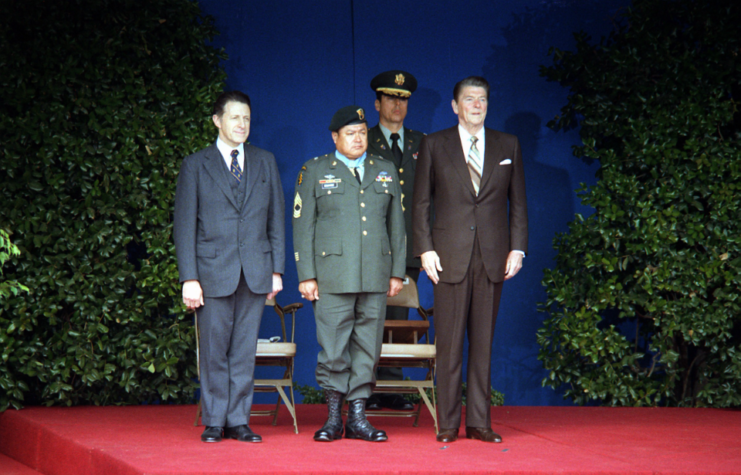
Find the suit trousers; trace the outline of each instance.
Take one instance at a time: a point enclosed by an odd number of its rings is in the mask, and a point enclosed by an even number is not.
[[[317,338],[321,348],[318,357],[316,376],[318,384],[325,389],[334,390],[346,395],[347,401],[369,397],[375,384],[375,368],[380,357],[383,332],[384,315],[386,307],[386,292],[380,293],[366,293],[320,294],[320,298],[312,303],[317,327]]]
[[[217,298],[206,297],[204,306],[198,309],[198,321],[200,337],[200,374],[202,417],[203,424],[207,426],[232,427],[249,423],[254,387],[254,373],[258,333],[265,304],[266,294],[255,294],[249,288],[242,273],[235,293],[228,296]]]
[[[403,380],[403,373],[402,368],[396,367],[377,367],[377,380],[390,380],[394,381],[399,380]],[[408,320],[410,309],[405,307],[391,306],[387,306],[385,318],[387,320]],[[420,270],[418,267],[406,267],[406,275],[413,279],[415,283],[418,281]]]
[[[461,425],[462,375],[462,365],[464,341],[467,332],[469,343],[467,374],[467,398],[466,427],[491,428],[490,405],[491,354],[494,331],[503,284],[490,281],[484,267],[477,238],[474,242],[472,257],[466,275],[460,283],[452,284],[440,282],[434,286],[434,315],[436,334],[438,406],[439,424],[442,429],[456,429]]]

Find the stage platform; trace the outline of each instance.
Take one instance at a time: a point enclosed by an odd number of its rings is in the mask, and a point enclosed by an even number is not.
[[[297,405],[299,433],[295,435],[289,413],[283,407],[277,426],[272,426],[268,417],[253,417],[250,426],[265,439],[260,445],[227,440],[212,445],[199,442],[203,427],[194,427],[195,406],[158,405],[119,407],[27,408],[19,411],[9,410],[0,415],[0,475],[48,475],[231,474],[434,474],[453,473],[476,474],[741,474],[741,411],[709,409],[538,407],[492,407],[493,428],[505,439],[502,444],[489,444],[464,438],[449,444],[436,443],[431,416],[424,411],[419,427],[413,427],[411,418],[373,417],[372,424],[387,431],[389,442],[375,443],[344,439],[330,443],[314,443],[312,436],[325,420],[326,408],[314,405]]]

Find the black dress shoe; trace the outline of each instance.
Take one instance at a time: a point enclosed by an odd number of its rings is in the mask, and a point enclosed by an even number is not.
[[[454,429],[441,429],[439,433],[437,434],[436,438],[437,442],[447,443],[456,441],[458,438],[458,428]]]
[[[235,439],[239,441],[257,443],[262,442],[262,438],[251,430],[248,425],[241,425],[233,427],[227,427],[224,432],[224,437],[227,438]]]
[[[382,403],[384,407],[394,410],[399,410],[410,411],[414,409],[414,405],[410,402],[400,395],[396,394],[390,394],[382,399]]]
[[[500,435],[494,432],[489,428],[480,428],[466,427],[466,437],[470,439],[477,439],[486,442],[501,443],[502,439]]]
[[[382,408],[381,398],[377,395],[374,394],[369,397],[366,402],[366,410],[371,410],[375,411],[377,410],[381,410]]]
[[[201,440],[204,442],[220,442],[222,439],[222,431],[223,431],[222,427],[214,426],[208,426],[204,431],[201,436]]]

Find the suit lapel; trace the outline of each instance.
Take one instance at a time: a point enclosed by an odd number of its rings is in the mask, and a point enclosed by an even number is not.
[[[245,197],[243,202],[243,206],[248,200],[256,182],[261,175],[262,161],[257,159],[254,153],[246,143],[244,146],[245,159],[244,164],[244,178],[246,181]]]
[[[368,155],[365,160],[364,173],[362,181],[360,185],[360,189],[366,189],[375,179],[376,158]]]
[[[232,178],[226,167],[223,157],[216,146],[214,144],[206,150],[205,154],[208,159],[203,166],[216,184],[235,208],[237,208],[237,204],[230,186],[228,180]]]
[[[369,149],[377,154],[377,155],[384,156],[384,152],[392,153],[390,147],[386,140],[384,135],[380,128],[380,125],[374,126],[369,134]]]
[[[493,130],[485,129],[485,153],[482,177],[480,184],[480,190],[484,189],[490,178],[498,165],[498,158],[503,156],[500,148],[501,144],[497,139],[496,134]]]
[[[404,147],[402,151],[403,153],[402,160],[399,168],[403,168],[407,166],[408,162],[413,161],[413,152],[411,151],[418,149],[419,141],[414,136],[413,138],[410,129],[404,128],[404,139],[405,143],[403,145]]]
[[[470,193],[474,196],[476,195],[468,168],[466,159],[463,154],[463,150],[457,126],[450,129],[446,136],[447,140],[444,147],[450,162],[450,166],[454,169],[456,174]]]

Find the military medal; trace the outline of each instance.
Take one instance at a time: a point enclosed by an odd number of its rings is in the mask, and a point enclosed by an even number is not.
[[[381,182],[383,187],[386,188],[388,187],[388,183],[392,183],[393,179],[386,171],[381,171],[377,177],[376,177],[375,181],[380,182]]]

